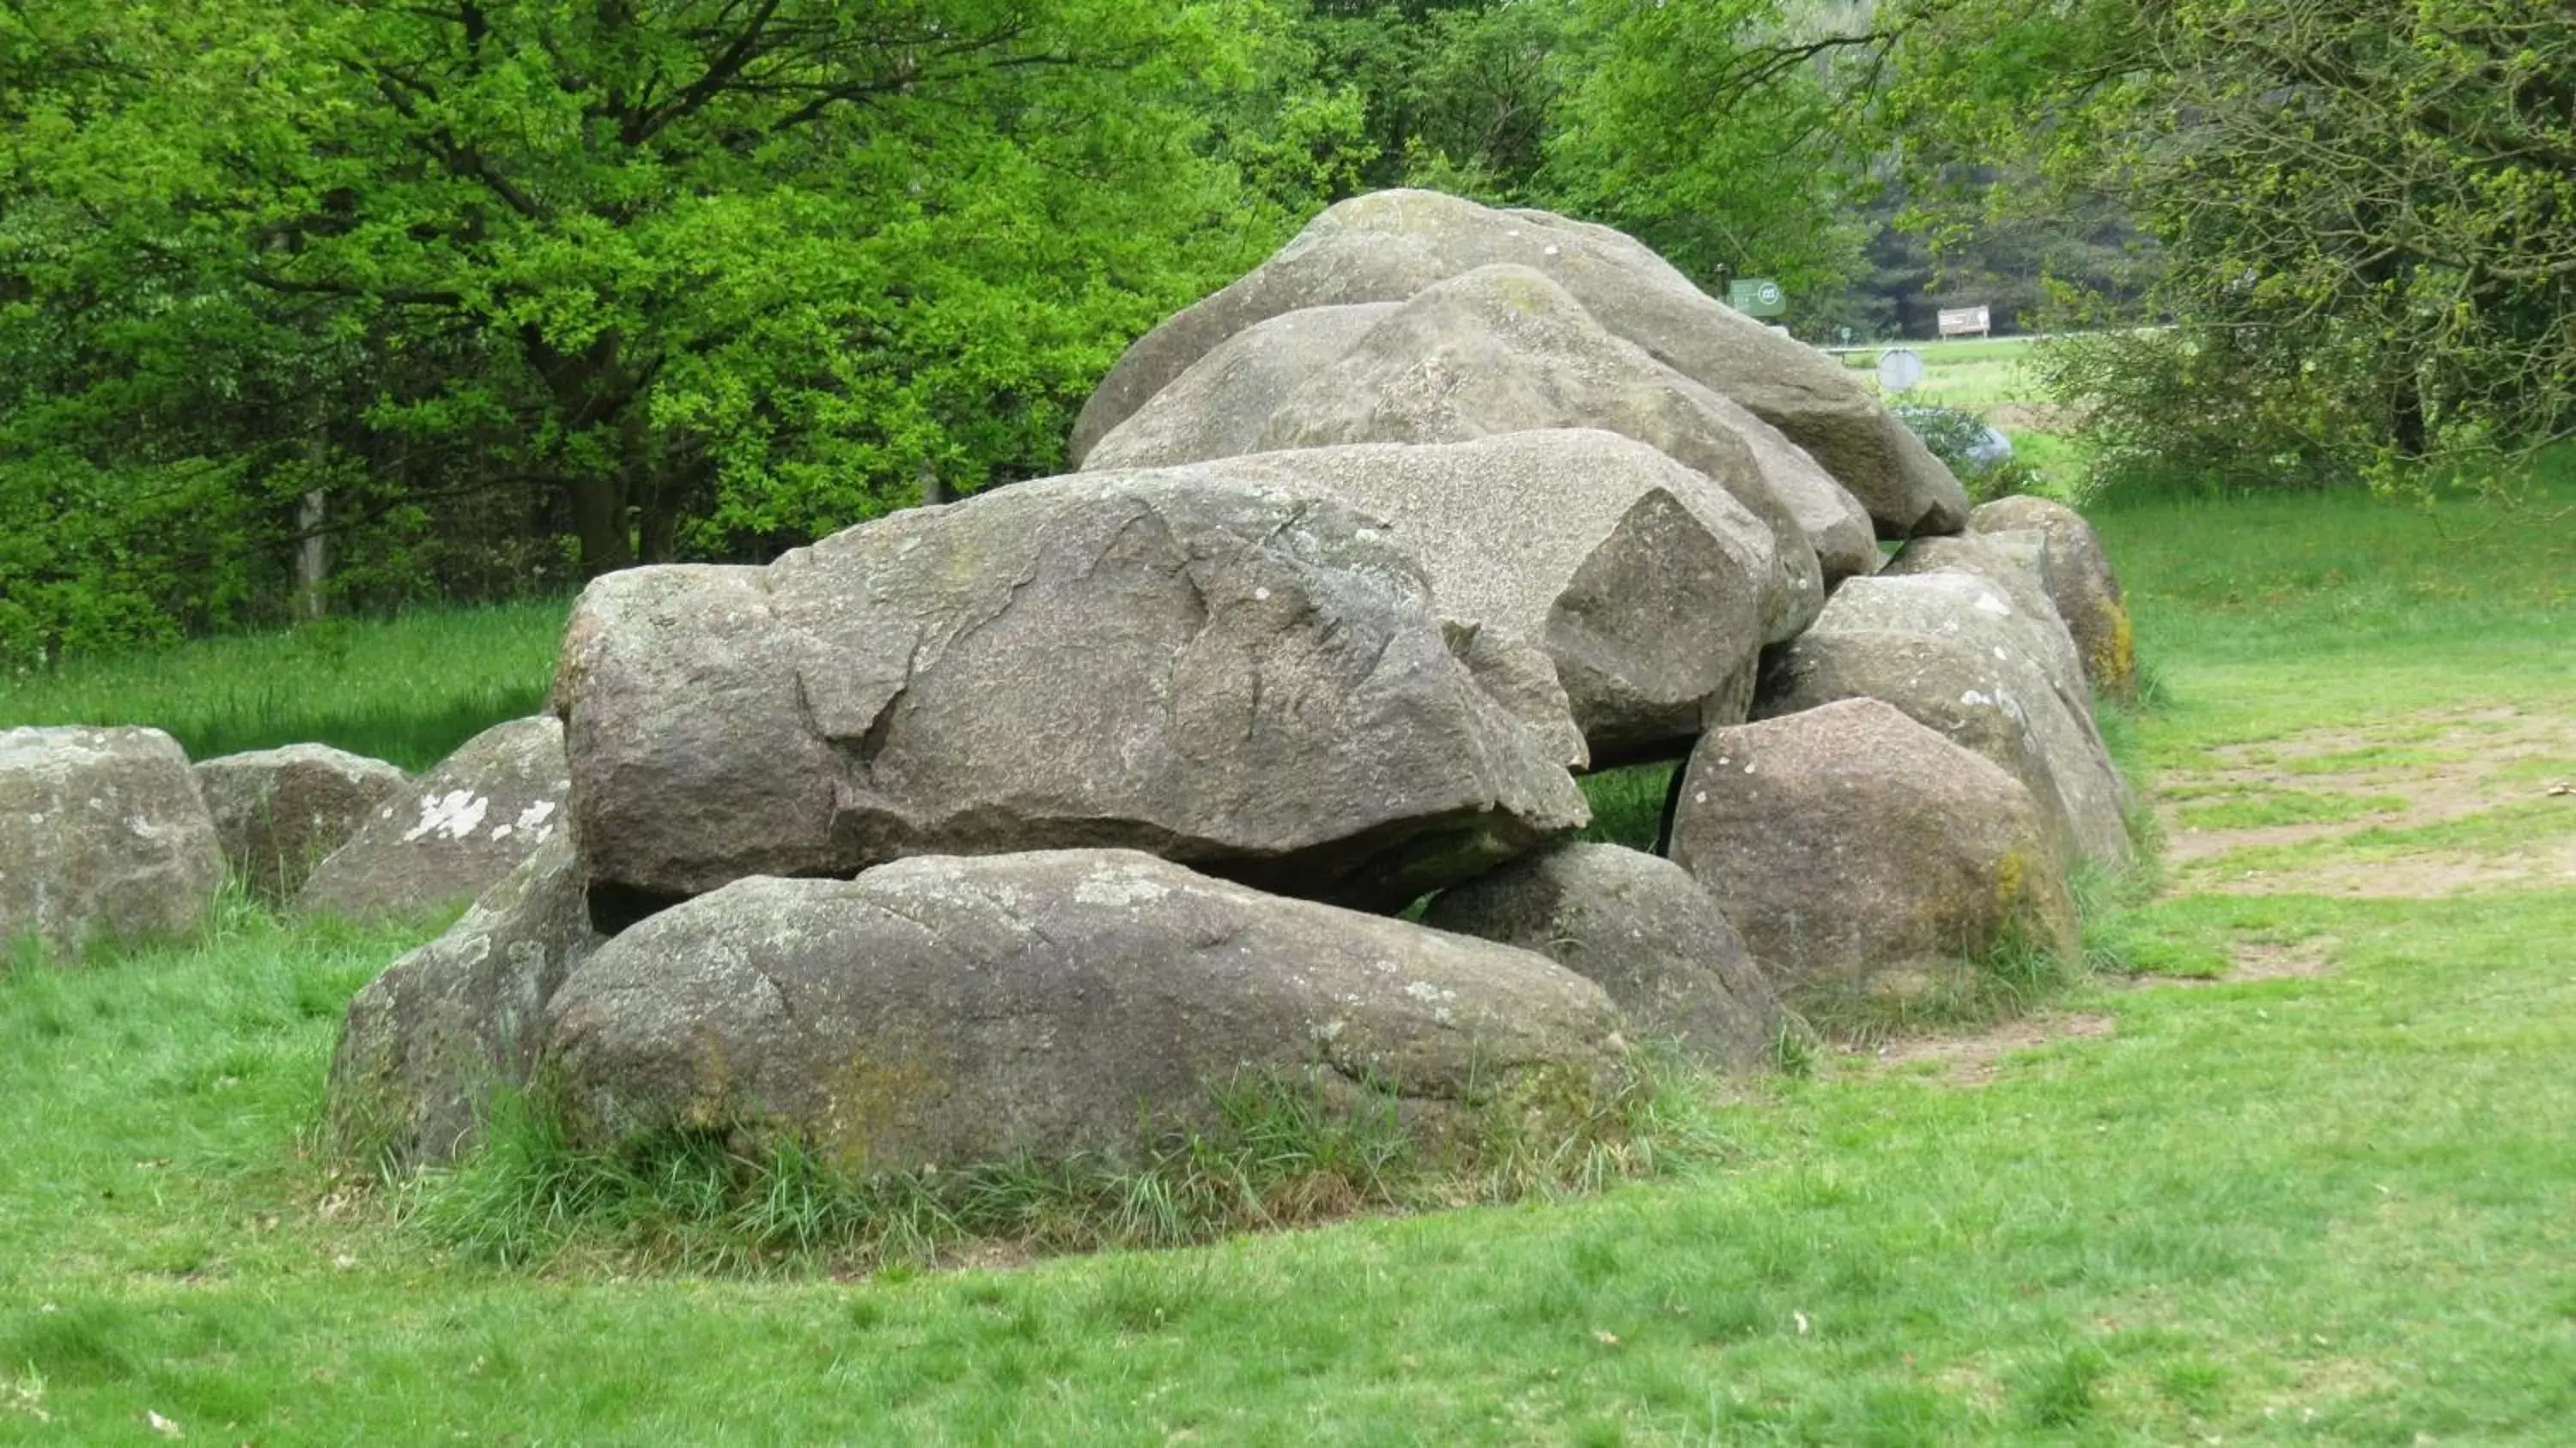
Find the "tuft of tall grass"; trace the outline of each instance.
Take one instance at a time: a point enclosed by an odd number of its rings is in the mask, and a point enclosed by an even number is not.
[[[1704,1105],[1711,1093],[1682,1082],[1678,1070],[1643,1070],[1608,1094],[1547,1082],[1545,1101],[1521,1090],[1478,1109],[1464,1130],[1426,1134],[1397,1097],[1381,1090],[1329,1093],[1291,1076],[1250,1072],[1214,1087],[1201,1125],[1141,1133],[1137,1150],[1048,1161],[1025,1156],[961,1168],[848,1175],[794,1144],[747,1155],[722,1131],[675,1132],[618,1152],[586,1149],[572,1143],[541,1091],[496,1102],[481,1151],[456,1167],[388,1185],[407,1224],[464,1257],[515,1269],[610,1264],[622,1269],[739,1275],[910,1270],[975,1259],[1190,1245],[1245,1231],[1293,1228],[1377,1211],[1434,1208],[1594,1190],[1713,1155],[1719,1148]]]

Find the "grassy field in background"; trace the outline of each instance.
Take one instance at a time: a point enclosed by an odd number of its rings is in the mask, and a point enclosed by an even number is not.
[[[29,724],[147,723],[171,732],[194,759],[306,741],[332,744],[416,770],[426,768],[489,724],[537,712],[547,693],[567,602],[542,601],[474,610],[426,611],[383,622],[328,621],[293,630],[210,640],[172,651],[74,663],[53,672],[0,677],[0,728]]]
[[[2566,1442],[2576,1387],[2576,799],[2545,792],[2576,765],[2576,537],[2553,511],[2576,503],[2564,476],[2535,500],[2424,515],[2355,495],[2133,505],[2097,519],[2123,573],[2161,702],[2126,727],[2174,829],[2173,889],[2099,924],[2136,976],[2112,974],[1990,1037],[1848,1054],[1705,1103],[1717,1149],[1677,1173],[1585,1198],[1369,1221],[1195,1248],[845,1279],[675,1277],[584,1262],[513,1271],[441,1249],[391,1188],[344,1177],[310,1151],[325,1064],[346,998],[409,939],[231,909],[213,939],[80,971],[24,969],[0,979],[0,1326],[0,1443],[159,1442],[148,1413],[202,1442],[1421,1444],[2417,1444]],[[540,609],[478,617],[475,656],[442,663],[436,619],[399,647],[350,631],[347,658],[383,658],[427,714],[477,690],[540,687],[555,625]],[[185,683],[241,677],[195,649],[115,673],[69,673],[12,718],[77,705],[171,725],[217,718],[295,719],[293,699],[331,697],[329,671],[281,702],[201,707]],[[286,671],[293,639],[212,645],[240,668]],[[2402,872],[2434,857],[2471,883],[2407,893]]]

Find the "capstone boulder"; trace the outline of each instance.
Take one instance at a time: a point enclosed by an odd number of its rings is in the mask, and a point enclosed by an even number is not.
[[[1598,428],[1636,438],[1710,478],[1774,531],[1782,582],[1768,626],[1773,640],[1793,635],[1821,604],[1825,580],[1873,568],[1878,560],[1866,516],[1833,479],[1782,439],[1757,449],[1752,438],[1768,425],[1605,330],[1568,292],[1533,268],[1499,266],[1478,269],[1425,289],[1367,332],[1350,352],[1280,401],[1260,437],[1265,450],[1383,442],[1451,443],[1533,429]],[[1793,499],[1822,510],[1811,529]]]
[[[1607,328],[1691,380],[1751,411],[1805,451],[1866,507],[1883,537],[1957,531],[1965,525],[1969,503],[1958,481],[1901,422],[1834,360],[1712,300],[1642,244],[1614,230],[1537,211],[1500,211],[1425,190],[1391,190],[1353,198],[1327,210],[1271,258],[1226,288],[1175,315],[1131,346],[1085,406],[1069,446],[1077,463],[1105,435],[1210,351],[1254,324],[1293,310],[1337,305],[1407,301],[1430,286],[1481,267],[1502,264],[1536,268],[1569,292]]]
[[[1745,718],[1772,597],[1781,584],[1771,531],[1726,492],[1654,448],[1608,431],[1515,432],[1457,445],[1323,447],[1228,459],[1213,471],[1335,498],[1390,525],[1394,540],[1423,565],[1442,614],[1477,621],[1539,643],[1552,662],[1595,767],[1683,753],[1705,728]]]
[[[1589,813],[1567,767],[1580,742],[1544,657],[1496,629],[1445,627],[1426,575],[1379,523],[1329,500],[1198,471],[1186,476],[1106,472],[1019,484],[943,508],[913,510],[849,529],[761,568],[680,566],[631,569],[594,581],[574,608],[557,677],[572,762],[574,823],[602,924],[616,926],[747,875],[846,876],[899,857],[1099,846],[1134,847],[1287,894],[1390,910],[1583,824]]]

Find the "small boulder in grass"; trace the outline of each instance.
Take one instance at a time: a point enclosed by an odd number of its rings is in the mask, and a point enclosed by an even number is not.
[[[340,847],[408,782],[408,775],[392,764],[315,742],[218,757],[193,766],[229,865],[253,895],[272,904],[293,898],[319,861]]]
[[[216,831],[181,747],[157,728],[19,727],[0,732],[0,964],[18,943],[31,938],[59,957],[75,960],[94,939],[129,944],[188,935],[207,923],[225,867]]]
[[[1707,888],[1775,983],[1789,996],[1897,993],[1994,952],[2018,936],[2044,950],[2071,955],[2076,943],[2076,912],[2057,849],[2027,788],[2002,768],[1878,700],[1863,697],[1710,733],[1697,747],[1682,779],[1673,824],[1671,856]]]
[[[1774,1066],[1784,1018],[1776,993],[1715,901],[1685,870],[1663,858],[1608,844],[1570,843],[1527,856],[1438,895],[1424,919],[1427,925],[1540,953],[1603,987],[1642,1038],[1672,1039],[1700,1059],[1731,1072],[1754,1072]]]
[[[364,920],[411,915],[471,901],[503,879],[552,838],[567,831],[569,781],[561,723],[549,715],[498,724],[468,741],[424,777],[381,803],[345,844],[318,863],[293,902],[298,910]]]

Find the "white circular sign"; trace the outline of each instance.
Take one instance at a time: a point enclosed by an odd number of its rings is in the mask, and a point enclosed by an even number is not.
[[[1924,374],[1924,362],[1918,352],[1900,348],[1883,352],[1877,364],[1877,376],[1882,387],[1891,392],[1906,392],[1920,383]]]
[[[1781,287],[1775,281],[1763,281],[1755,290],[1755,299],[1760,306],[1767,308],[1780,307],[1784,301],[1784,294]]]

